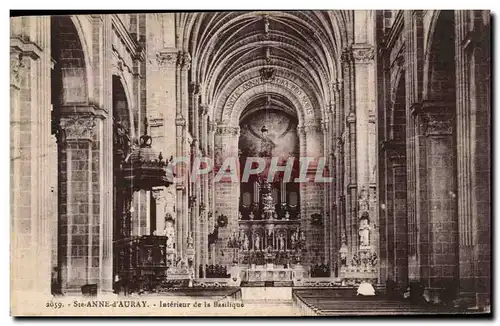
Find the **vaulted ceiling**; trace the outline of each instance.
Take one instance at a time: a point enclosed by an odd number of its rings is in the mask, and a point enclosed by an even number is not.
[[[192,55],[190,81],[200,84],[201,99],[207,103],[213,103],[247,80],[259,75],[259,70],[263,67],[273,68],[279,76],[298,81],[316,109],[325,108],[332,98],[331,87],[332,83],[341,78],[340,60],[342,49],[349,44],[352,27],[352,13],[348,11],[270,11],[266,12],[216,12],[179,14],[177,21],[178,27],[182,32],[181,47]],[[262,94],[266,99],[269,94]]]

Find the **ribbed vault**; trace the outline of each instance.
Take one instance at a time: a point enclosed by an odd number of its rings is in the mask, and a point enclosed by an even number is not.
[[[320,120],[324,115],[323,111],[332,100],[331,84],[341,78],[340,58],[342,49],[349,44],[352,24],[352,12],[336,11],[269,11],[267,12],[220,12],[179,14],[177,22],[183,36],[178,46],[191,55],[192,60],[191,65],[190,82],[199,84],[202,102],[210,104],[212,116],[218,120],[224,120],[224,116],[234,114],[225,112],[227,104],[235,90],[246,82],[262,75],[262,67],[273,71],[272,75],[289,81],[294,84],[300,97],[307,97],[314,111],[310,119]],[[265,98],[269,95],[279,98],[287,93],[267,91],[265,86],[255,85],[261,88],[261,97]],[[256,97],[250,97],[248,101],[253,101]],[[238,104],[247,106],[250,102]],[[296,112],[300,119],[301,112]]]

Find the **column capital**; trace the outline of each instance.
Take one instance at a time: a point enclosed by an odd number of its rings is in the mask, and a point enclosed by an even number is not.
[[[208,113],[209,105],[207,104],[202,104],[199,106],[199,110],[202,115],[207,115]]]
[[[425,132],[426,136],[452,135],[453,129],[453,124],[454,120],[451,115],[447,115],[431,113],[427,113],[424,115],[425,125]]]
[[[153,197],[156,201],[162,202],[165,201],[165,188],[163,187],[154,187],[151,189],[151,193]]]
[[[208,124],[208,132],[210,133],[214,133],[216,130],[217,126],[215,122],[211,121]]]
[[[160,67],[171,68],[175,67],[177,62],[178,56],[179,51],[175,48],[166,48],[157,52],[156,57],[157,63]]]
[[[352,59],[353,59],[355,63],[369,63],[373,61],[375,57],[375,51],[374,47],[368,44],[353,44],[351,49],[352,53]]]
[[[354,113],[352,111],[346,118],[347,125],[348,124],[354,124],[356,121],[356,117]]]
[[[181,115],[180,115],[176,117],[175,121],[175,125],[178,126],[182,126],[180,127],[186,126],[186,122],[185,118]]]
[[[162,113],[158,113],[157,115],[150,116],[149,119],[149,125],[151,128],[160,127],[164,125],[164,118]]]
[[[76,140],[83,140],[92,141],[95,130],[96,125],[95,121],[96,117],[92,115],[85,115],[78,114],[74,115],[66,115],[60,118],[60,126],[63,133],[63,139],[67,141]]]
[[[315,133],[320,133],[325,131],[325,126],[323,121],[319,120],[312,120],[310,121],[306,121],[303,126],[298,126],[297,129],[298,133],[308,134]]]
[[[189,93],[193,95],[198,96],[200,95],[200,84],[198,83],[190,83],[189,86]]]
[[[21,80],[22,70],[24,67],[24,65],[22,61],[22,54],[19,52],[15,51],[11,51],[10,56],[10,85],[16,88],[16,89],[20,89],[21,84]]]
[[[426,136],[437,135],[451,135],[453,131],[454,117],[453,118],[454,110],[454,103],[430,101],[424,101],[414,107],[411,114],[422,117],[424,130]]]
[[[189,52],[178,51],[177,62],[177,66],[181,68],[181,70],[189,70],[191,66],[191,57],[189,53]]]
[[[389,159],[395,163],[404,161],[406,156],[406,148],[404,142],[394,139],[388,139],[390,140],[383,141],[381,142],[379,147],[381,151],[385,151]]]
[[[348,63],[352,61],[352,53],[350,48],[348,47],[347,47],[343,49],[341,55],[341,61],[345,63]]]

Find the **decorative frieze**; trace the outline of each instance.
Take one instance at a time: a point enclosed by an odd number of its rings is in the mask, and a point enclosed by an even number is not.
[[[74,115],[68,116],[61,117],[60,122],[60,127],[64,134],[63,138],[67,141],[72,140],[92,140],[96,125],[95,118],[94,116],[82,115]]]
[[[240,128],[238,127],[224,126],[217,126],[216,129],[216,134],[219,135],[227,135],[238,136],[240,131]]]

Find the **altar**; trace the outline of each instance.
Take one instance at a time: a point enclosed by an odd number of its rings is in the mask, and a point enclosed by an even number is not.
[[[289,268],[276,268],[265,266],[255,266],[242,271],[242,281],[253,282],[268,282],[272,281],[277,282],[281,282],[292,281],[293,277],[293,269]]]

